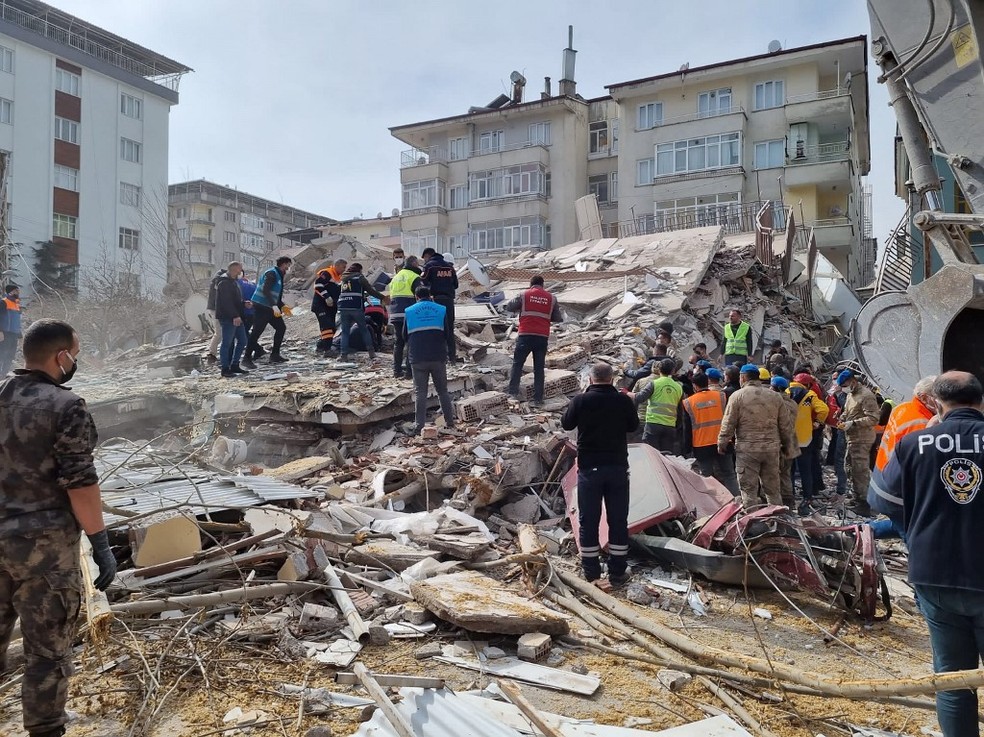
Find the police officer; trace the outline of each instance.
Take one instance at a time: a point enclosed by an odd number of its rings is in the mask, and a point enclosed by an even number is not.
[[[761,504],[760,492],[767,504],[782,505],[779,478],[780,453],[787,453],[793,438],[794,424],[792,413],[788,411],[783,398],[761,383],[759,368],[753,364],[742,365],[740,377],[741,387],[729,398],[718,439],[718,450],[722,455],[727,453],[730,443],[736,440],[736,472],[744,506],[747,508]]]
[[[365,302],[367,295],[373,295],[388,304],[389,298],[372,286],[363,274],[363,266],[359,263],[350,264],[341,277],[340,294],[338,300],[338,308],[340,312],[340,323],[341,335],[340,358],[344,361],[349,359],[350,333],[353,325],[358,326],[371,360],[375,360],[376,356],[373,338],[366,321]]]
[[[749,358],[753,352],[753,339],[750,324],[742,319],[742,312],[736,308],[729,312],[729,320],[723,327],[725,339],[724,353],[725,365],[728,366],[736,364],[740,366],[747,364]]]
[[[421,284],[429,288],[435,302],[445,307],[448,323],[445,331],[447,344],[448,360],[453,363],[457,361],[456,344],[454,333],[455,310],[454,305],[455,296],[458,285],[458,279],[454,266],[432,248],[425,248],[421,254],[424,261],[421,277]]]
[[[629,470],[627,434],[636,430],[639,420],[631,400],[619,394],[612,384],[614,373],[610,365],[599,361],[589,369],[589,385],[585,392],[574,397],[562,415],[561,424],[566,431],[577,429],[577,497],[579,528],[579,545],[584,576],[590,582],[601,578],[599,529],[603,503],[607,515],[608,533],[608,570],[610,583],[620,585],[627,580],[629,485]]]
[[[254,310],[254,322],[249,338],[249,343],[243,357],[242,366],[248,369],[256,369],[253,359],[259,355],[259,339],[269,324],[274,328],[274,337],[269,362],[274,363],[283,363],[288,361],[280,352],[286,329],[283,315],[291,313],[283,304],[284,277],[293,262],[291,258],[283,256],[277,259],[275,266],[266,270],[260,277],[252,299]]]
[[[551,323],[561,322],[563,318],[557,299],[544,288],[544,277],[537,275],[530,280],[530,288],[514,298],[503,307],[507,311],[520,313],[518,329],[518,337],[515,347],[508,391],[511,396],[518,399],[520,381],[525,363],[531,352],[533,357],[534,388],[533,405],[541,405],[544,397],[545,369],[546,357]]]
[[[337,259],[334,263],[319,270],[316,275],[311,309],[318,320],[320,333],[319,340],[316,346],[316,352],[327,354],[331,351],[336,325],[337,303],[340,293],[341,274],[346,270],[347,262],[343,259]]]
[[[394,378],[412,378],[412,372],[409,357],[409,352],[405,350],[404,312],[406,308],[414,304],[416,290],[420,283],[421,270],[418,260],[415,256],[411,256],[402,262],[402,267],[394,276],[389,285],[390,306],[389,313],[389,319],[395,331],[395,342],[393,360]]]
[[[663,453],[677,453],[677,433],[680,402],[683,395],[683,388],[673,377],[677,365],[674,359],[665,358],[657,366],[658,376],[642,390],[629,395],[637,406],[646,403],[645,425],[642,440]]]
[[[836,382],[847,395],[837,428],[842,430],[847,441],[846,446],[845,467],[851,479],[855,509],[862,516],[870,515],[870,509],[867,502],[867,493],[871,475],[870,462],[870,449],[876,435],[875,427],[879,417],[879,408],[874,394],[868,389],[861,385],[853,371],[846,369],[838,375]]]
[[[440,403],[446,426],[450,428],[454,427],[454,418],[452,402],[447,387],[447,345],[444,333],[446,329],[446,308],[433,300],[429,288],[419,286],[416,291],[416,303],[406,308],[404,312],[404,329],[408,347],[414,382],[416,433],[420,435],[426,421],[429,382],[433,381]]]
[[[718,387],[713,390],[709,389],[709,378],[703,371],[693,374],[692,380],[695,390],[693,395],[683,400],[683,454],[692,453],[697,462],[701,475],[714,477],[737,497],[739,491],[736,474],[729,457],[717,453],[717,440],[727,399],[723,391]]]
[[[894,519],[901,519],[909,549],[908,580],[915,588],[921,610],[928,624],[935,673],[979,669],[984,650],[979,623],[984,620],[984,566],[980,565],[984,549],[984,496],[980,495],[984,474],[984,414],[980,413],[984,392],[976,376],[960,371],[948,371],[937,378],[932,389],[944,419],[937,426],[902,437],[885,469],[882,489],[871,497],[876,509]],[[977,693],[971,690],[938,691],[936,712],[944,736],[959,737],[979,734]]]
[[[115,577],[116,566],[103,521],[98,476],[93,463],[93,451],[97,440],[95,426],[83,400],[64,386],[76,372],[80,341],[70,324],[45,319],[34,322],[25,333],[23,349],[26,368],[0,382],[0,673],[4,670],[5,656],[16,618],[20,617],[26,663],[22,687],[23,724],[31,737],[57,737],[65,733],[68,676],[72,673],[72,652],[83,596],[79,551],[80,528],[87,534],[100,572],[94,586],[104,591]]]
[[[12,367],[15,357],[22,330],[20,299],[20,291],[18,285],[11,283],[6,286],[4,299],[0,303],[0,377],[6,375]]]

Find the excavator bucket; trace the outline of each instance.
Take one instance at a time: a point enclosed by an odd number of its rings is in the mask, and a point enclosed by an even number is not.
[[[884,292],[867,301],[855,320],[852,338],[858,360],[867,374],[887,398],[902,401],[908,399],[915,384],[920,378],[953,369],[969,371],[984,380],[984,265],[947,264],[930,278],[904,291]]]

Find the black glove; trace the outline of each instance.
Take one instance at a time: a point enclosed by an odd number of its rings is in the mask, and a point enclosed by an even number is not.
[[[95,588],[104,592],[114,580],[117,569],[117,564],[114,556],[110,548],[107,531],[105,529],[97,533],[87,536],[92,548],[92,556],[99,570],[99,575],[94,582]]]

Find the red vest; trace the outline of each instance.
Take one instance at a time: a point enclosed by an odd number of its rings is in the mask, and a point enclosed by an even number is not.
[[[525,291],[523,295],[519,323],[519,335],[534,335],[549,337],[551,321],[551,316],[555,302],[555,297],[542,287],[536,286]]]

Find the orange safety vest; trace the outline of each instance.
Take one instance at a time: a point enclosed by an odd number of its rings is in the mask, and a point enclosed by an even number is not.
[[[548,337],[550,333],[551,317],[555,301],[555,297],[543,288],[536,286],[525,291],[522,297],[522,304],[520,313],[518,331],[519,335],[534,335]]]
[[[911,401],[900,404],[892,412],[883,434],[877,453],[875,467],[878,471],[883,471],[894,453],[896,447],[901,438],[908,434],[924,430],[934,413],[917,398],[913,398]]]
[[[696,448],[716,445],[727,399],[724,392],[706,389],[699,391],[683,401],[683,406],[690,418],[692,429],[692,445]]]

